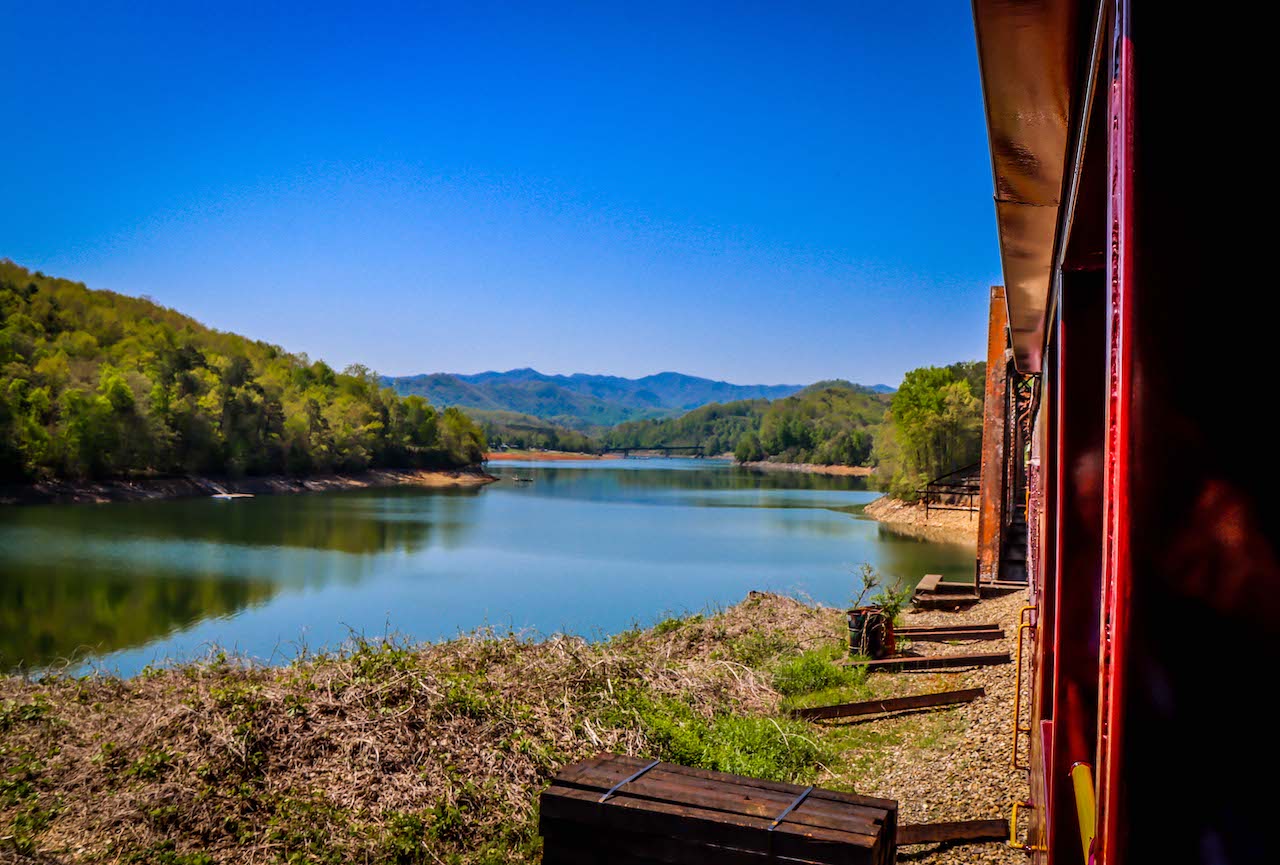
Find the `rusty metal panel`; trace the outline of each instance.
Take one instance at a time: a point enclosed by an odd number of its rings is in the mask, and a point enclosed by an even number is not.
[[[994,285],[990,291],[990,304],[981,465],[977,580],[979,584],[996,580],[999,573],[1005,498],[1008,379],[1009,358],[1005,294],[1003,287]]]

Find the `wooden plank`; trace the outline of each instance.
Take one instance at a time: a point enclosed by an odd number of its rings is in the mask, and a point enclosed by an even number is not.
[[[897,831],[897,802],[814,788],[776,827],[773,823],[807,788],[661,762],[619,788],[604,804],[600,796],[651,763],[646,759],[605,753],[565,768],[540,799],[540,828],[546,841],[544,860],[548,865],[607,862],[622,865],[679,865],[715,861],[745,865],[766,861],[844,865],[878,865],[892,861]]]
[[[673,764],[661,764],[619,790],[632,797],[681,805],[690,805],[731,814],[775,818],[785,810],[805,788],[799,787],[784,792],[693,777],[673,771]],[[785,822],[877,835],[886,821],[887,810],[822,799],[820,790],[814,790],[797,809],[789,813]],[[602,794],[632,773],[631,764],[620,765],[595,765],[590,771],[594,777],[575,774],[572,780],[557,779],[557,783],[586,788]]]
[[[664,762],[658,765],[662,770],[711,781],[784,793],[792,798],[803,790],[805,786],[744,776]],[[638,757],[601,752],[597,756],[565,768],[556,778],[556,782],[574,783],[576,778],[591,776],[600,770],[595,767],[609,765],[608,773],[618,773],[609,786],[645,765],[650,761]],[[809,800],[822,800],[890,812],[896,815],[898,804],[896,800],[865,796],[859,794],[815,788],[809,796]]]
[[[722,778],[731,778],[743,785],[787,792],[798,792],[803,788],[799,785],[768,781],[767,780],[683,766],[675,764],[663,764],[665,768],[694,777],[713,779]],[[810,795],[809,799],[816,799],[869,808],[890,812],[896,815],[898,804],[897,800],[866,796],[860,794],[816,788]]]
[[[978,588],[974,583],[968,583],[949,581],[944,580],[937,583],[934,589],[934,593],[939,594],[977,594]]]
[[[985,689],[978,688],[932,693],[913,696],[797,709],[792,710],[791,714],[797,717],[812,720],[845,717],[853,717],[914,709],[927,708],[965,703],[985,695]]]
[[[999,629],[1000,625],[996,623],[979,623],[975,624],[957,624],[935,625],[907,626],[895,629],[895,633],[910,635],[916,633],[946,630],[957,630],[980,631]]]
[[[676,775],[666,774],[657,769],[626,785],[621,792],[633,798],[699,807],[735,815],[759,817],[774,820],[797,798],[760,790],[751,793],[743,792],[743,788],[724,787]],[[871,835],[879,833],[883,815],[875,812],[861,813],[843,809],[834,803],[807,800],[788,815],[785,823],[825,828]]]
[[[978,641],[991,641],[1005,638],[1004,630],[997,630],[988,631],[974,630],[941,630],[902,634],[897,635],[916,642],[940,642],[965,640]]]
[[[962,841],[1006,841],[1009,837],[1009,825],[1005,819],[987,819],[915,824],[907,824],[900,827],[897,834],[897,844],[901,846],[920,844]]]
[[[958,654],[931,656],[892,658],[855,662],[856,665],[866,666],[870,671],[885,670],[922,670],[974,666],[983,666],[1010,663],[1010,652],[996,653]]]
[[[759,818],[771,822],[796,800],[794,795],[780,796],[759,790],[708,786],[700,790],[671,783],[671,777],[660,777],[651,781],[647,772],[643,777],[618,789],[609,800],[609,805],[624,797],[656,804],[668,804],[718,813],[717,819],[738,820],[747,826]],[[784,824],[851,832],[858,835],[876,834],[897,814],[825,801],[810,794],[799,808],[791,812]],[[611,789],[613,784],[585,789],[579,785],[555,781],[552,786],[571,788],[598,802],[605,789]],[[826,825],[834,822],[841,825]]]
[[[935,591],[942,579],[942,575],[938,574],[926,574],[918,583],[915,590],[918,595]]]
[[[912,605],[919,610],[954,610],[967,609],[977,603],[980,599],[978,593],[974,592],[964,594],[936,593],[937,592],[922,596],[913,596]]]
[[[770,831],[772,820],[724,813],[700,808],[636,799],[620,794],[605,804],[600,804],[598,792],[553,785],[540,798],[540,813],[543,820],[562,820],[589,825],[603,831],[621,830],[682,838],[695,843],[728,846],[759,854],[767,853],[837,865],[862,865],[878,860],[868,854],[879,849],[883,842],[882,838],[822,828],[784,824]]]

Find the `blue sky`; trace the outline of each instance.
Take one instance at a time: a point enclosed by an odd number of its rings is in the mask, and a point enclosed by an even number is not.
[[[0,255],[37,269],[130,294],[145,294],[209,323],[344,365],[357,360],[387,374],[536,367],[546,372],[595,372],[634,376],[670,369],[739,382],[803,382],[832,377],[896,384],[910,367],[982,356],[988,285],[1000,281],[980,87],[968,3],[800,3],[364,4],[98,3],[5,4],[0,19],[11,49],[0,97],[8,127],[0,142]]]

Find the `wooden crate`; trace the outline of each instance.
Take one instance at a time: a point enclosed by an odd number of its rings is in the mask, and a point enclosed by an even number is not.
[[[787,865],[880,865],[896,861],[897,802],[762,780],[611,754],[603,754],[565,768],[540,798],[540,831],[544,840],[544,865],[682,865],[686,863],[729,865],[780,863]]]

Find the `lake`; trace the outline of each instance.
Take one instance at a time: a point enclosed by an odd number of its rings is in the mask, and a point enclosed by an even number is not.
[[[446,638],[483,626],[600,637],[662,618],[737,603],[752,589],[799,594],[830,605],[846,605],[854,591],[854,570],[861,561],[913,584],[924,572],[972,581],[973,548],[902,537],[860,514],[876,496],[861,479],[781,472],[760,474],[708,459],[634,459],[604,461],[491,464],[500,481],[478,489],[440,490],[406,487],[230,500],[194,499],[115,504],[8,507],[0,509],[0,667],[38,669],[73,658],[79,671],[98,669],[131,676],[150,663],[203,657],[214,645],[267,662],[284,663],[301,649],[335,648],[354,632],[375,638],[393,631],[421,641]]]

